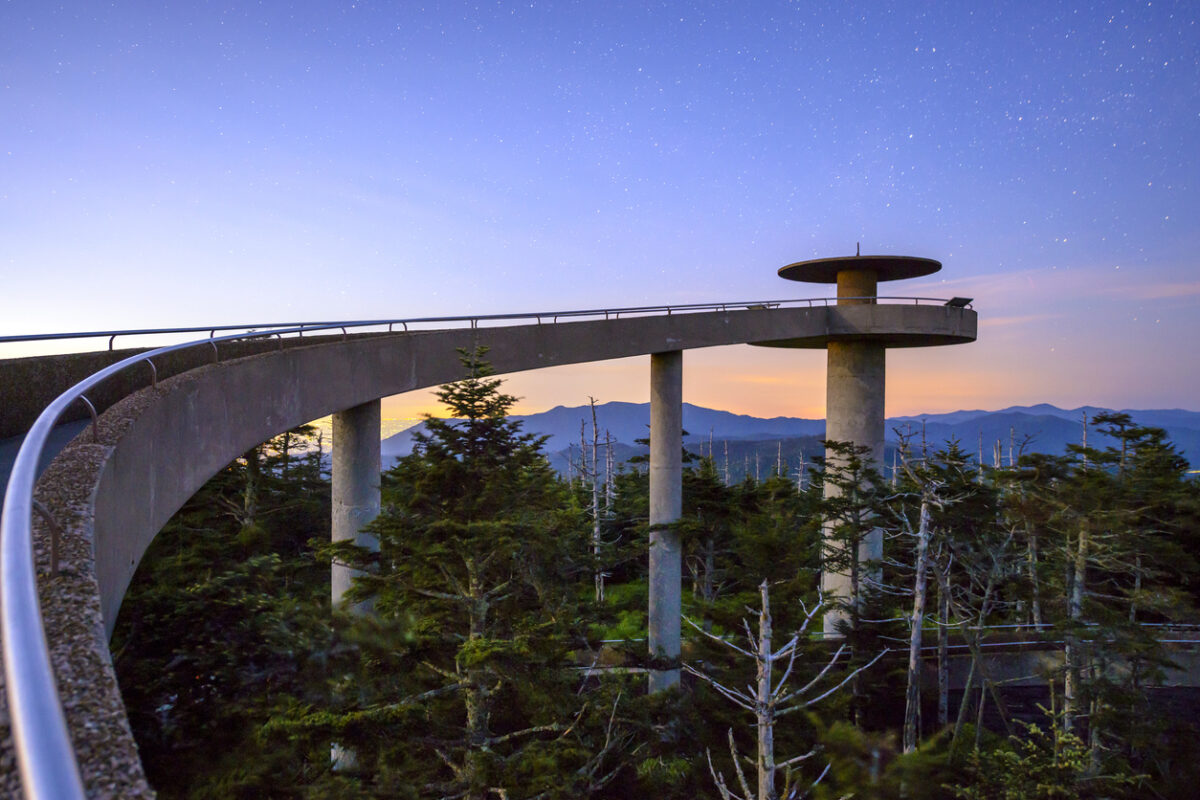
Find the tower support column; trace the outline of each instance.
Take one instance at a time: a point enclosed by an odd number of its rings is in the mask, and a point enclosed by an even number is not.
[[[680,518],[682,509],[682,351],[670,351],[651,355],[651,400],[649,486],[649,521],[650,525],[648,638],[651,657],[678,663],[681,654],[681,546],[677,530],[657,528],[675,522]],[[652,670],[649,677],[650,692],[667,689],[680,683],[680,668]]]
[[[881,343],[858,341],[830,341],[827,345],[827,368],[826,439],[870,448],[865,456],[873,460],[875,468],[881,468],[884,452],[886,349]],[[822,590],[827,600],[857,602],[858,598],[852,596],[851,578],[849,574],[826,569],[822,575]],[[876,528],[860,544],[857,556],[860,569],[870,562],[877,564],[882,560],[883,530]],[[825,613],[825,630],[827,634],[835,630],[838,623],[847,619],[846,614],[840,609]],[[825,487],[825,497],[837,496],[840,489],[827,483]],[[831,464],[836,463],[836,456],[827,450],[826,456]],[[826,538],[828,541],[831,527],[827,522]],[[866,573],[860,572],[860,583]]]
[[[380,490],[381,456],[381,401],[377,399],[333,414],[332,468],[332,542],[349,541],[377,552],[379,546],[377,538],[361,529],[378,516],[381,507]],[[340,605],[343,596],[350,588],[353,577],[362,573],[335,561],[331,573],[331,596],[334,606]],[[353,608],[362,613],[369,610],[366,603]]]
[[[857,247],[855,255],[795,262],[780,269],[778,275],[789,280],[837,285],[837,305],[826,312],[844,324],[824,340],[827,351],[826,439],[865,448],[864,458],[870,458],[881,473],[883,468],[884,443],[885,359],[887,346],[920,346],[958,343],[975,339],[973,332],[966,335],[946,334],[926,325],[915,325],[899,334],[869,330],[874,316],[854,306],[872,306],[879,302],[878,283],[926,276],[940,271],[942,264],[936,260],[909,256],[862,255]],[[862,579],[878,581],[883,551],[883,531],[876,527],[860,541],[857,553],[835,553],[835,563],[830,567],[828,558],[821,578],[824,598],[854,604],[861,602]],[[838,624],[845,621],[848,615],[839,608],[824,615],[825,634],[836,633]],[[947,316],[953,313],[962,322],[969,299],[957,298],[945,302]],[[827,520],[824,529],[824,545],[827,552],[845,545],[834,540],[835,521]],[[849,564],[856,564],[860,592],[853,592],[851,576]],[[837,456],[826,449],[827,465],[837,466]],[[838,488],[825,484],[826,498],[837,495]],[[766,342],[768,346],[806,346],[800,342],[794,345]]]

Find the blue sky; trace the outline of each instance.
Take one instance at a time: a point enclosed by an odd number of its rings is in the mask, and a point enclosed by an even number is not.
[[[784,283],[774,271],[793,260],[865,251],[937,257],[946,268],[928,279],[884,286],[887,293],[974,296],[982,321],[978,344],[891,355],[888,411],[901,414],[1032,402],[1198,408],[1200,160],[1200,12],[1193,3],[881,3],[320,3],[7,3],[0,5],[0,333],[315,319],[395,317],[818,296],[829,287]],[[821,415],[824,401],[822,354],[728,348],[688,354],[686,388],[689,401],[757,414]],[[644,359],[513,378],[527,408],[647,397]],[[395,414],[428,405],[428,396],[392,401]]]

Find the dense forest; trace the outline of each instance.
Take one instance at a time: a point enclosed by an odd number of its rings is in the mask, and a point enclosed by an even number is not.
[[[1164,433],[1110,413],[1089,422],[1119,443],[1099,451],[1082,443],[1066,456],[1022,455],[1007,466],[981,466],[952,442],[931,444],[905,434],[897,469],[886,481],[857,448],[834,442],[802,480],[779,467],[731,485],[711,458],[689,458],[684,475],[684,652],[681,666],[650,660],[645,652],[648,488],[644,466],[606,458],[602,422],[569,481],[551,471],[537,439],[508,417],[513,401],[477,354],[468,355],[469,377],[439,391],[453,421],[430,419],[413,452],[383,474],[383,511],[372,526],[379,552],[329,542],[330,490],[314,428],[293,430],[244,454],[199,492],[157,537],[126,598],[111,650],[149,779],[164,798],[400,798],[993,798],[1192,797],[1200,776],[1200,739],[1188,703],[1196,690],[1162,688],[1200,599],[1200,487]],[[1039,684],[994,674],[996,644],[1048,653]],[[823,567],[852,575],[859,598],[836,607],[817,592]],[[329,573],[334,560],[363,570],[346,604],[331,608]],[[685,671],[680,689],[648,695],[645,669],[677,666]],[[884,530],[884,559],[867,565],[847,557],[875,529]]]

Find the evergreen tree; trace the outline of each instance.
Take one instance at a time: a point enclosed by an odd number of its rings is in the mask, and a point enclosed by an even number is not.
[[[378,793],[388,786],[453,798],[583,796],[599,787],[600,764],[613,740],[590,749],[586,740],[596,709],[575,694],[577,677],[568,669],[570,650],[582,643],[579,588],[591,581],[588,523],[541,453],[542,438],[520,432],[520,424],[507,416],[516,398],[501,392],[481,349],[461,353],[467,377],[438,391],[452,419],[427,418],[412,453],[386,475],[384,511],[371,526],[381,545],[378,557],[344,548],[369,574],[352,590],[358,599],[372,598],[378,619],[361,622],[368,633],[393,630],[377,641],[359,632],[360,662],[342,686],[343,723],[337,739],[356,751],[360,782]]]
[[[681,536],[681,545],[686,555],[685,566],[692,578],[692,598],[707,606],[712,606],[728,582],[729,570],[721,562],[731,544],[732,531],[737,511],[730,499],[734,491],[720,481],[711,458],[702,458],[697,468],[686,469],[683,475],[683,514],[678,526]]]
[[[825,522],[821,563],[823,570],[849,576],[849,597],[825,598],[827,603],[842,607],[846,613],[846,624],[841,633],[851,635],[860,632],[864,608],[878,588],[881,562],[868,560],[867,538],[881,526],[886,514],[885,488],[877,467],[869,457],[869,448],[844,442],[825,441],[828,456],[815,458],[819,470],[818,482],[825,493],[821,509]]]

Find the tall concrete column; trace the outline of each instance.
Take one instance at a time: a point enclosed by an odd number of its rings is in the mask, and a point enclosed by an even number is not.
[[[332,469],[332,538],[334,542],[350,540],[363,547],[378,551],[378,539],[361,530],[380,513],[381,435],[381,402],[377,399],[333,414]],[[333,604],[338,605],[351,585],[352,578],[361,573],[334,561],[331,577],[331,593]],[[367,603],[354,608],[359,611],[368,611]]]
[[[655,526],[673,523],[680,519],[682,508],[682,351],[671,351],[651,355],[651,398],[649,492],[650,549],[649,558],[649,651],[653,657],[678,661],[681,654],[681,547],[678,531],[673,530],[656,530]],[[680,669],[650,671],[649,688],[651,692],[667,689],[680,683]]]
[[[883,463],[885,423],[884,410],[885,398],[886,348],[877,342],[831,341],[827,344],[828,354],[827,364],[826,439],[870,448],[867,454],[879,469]],[[826,569],[822,575],[822,590],[828,600],[852,601],[850,575]],[[858,563],[879,562],[882,558],[883,535],[881,529],[875,529],[859,544]],[[839,610],[825,614],[825,630],[830,633],[847,616]],[[839,489],[826,483],[826,497],[835,496]],[[825,454],[832,464],[837,459],[830,451]]]
[[[826,439],[870,448],[867,454],[878,468],[882,466],[884,447],[885,346],[880,342],[844,340],[827,342],[827,368]],[[838,306],[873,304],[877,295],[878,273],[871,269],[840,269],[836,275]],[[851,575],[826,569],[822,575],[822,589],[826,599],[858,602],[858,598],[852,596]],[[857,560],[860,566],[860,585],[866,574],[861,568],[868,562],[878,563],[882,558],[882,529],[874,529],[859,545]],[[833,610],[824,616],[824,630],[831,633],[848,617],[842,610]],[[826,484],[826,497],[837,495],[838,489]],[[832,453],[826,452],[828,463],[834,463]]]

